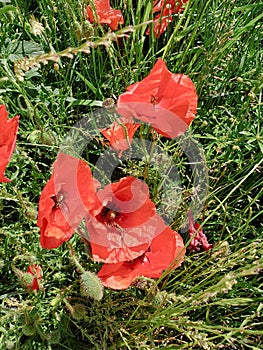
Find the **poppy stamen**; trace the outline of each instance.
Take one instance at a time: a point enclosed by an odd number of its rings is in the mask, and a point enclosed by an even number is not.
[[[53,205],[57,208],[61,207],[61,206],[66,198],[66,193],[64,193],[61,191],[60,191],[57,193],[58,194],[50,198],[54,201],[55,205]]]
[[[158,96],[156,95],[151,95],[150,98],[150,103],[152,103],[154,105],[158,104]]]
[[[99,215],[99,220],[103,223],[110,226],[117,226],[116,219],[119,215],[115,210],[110,209],[104,206],[100,214]]]

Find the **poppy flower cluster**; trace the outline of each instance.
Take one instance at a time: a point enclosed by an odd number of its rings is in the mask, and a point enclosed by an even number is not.
[[[98,181],[93,178],[89,166],[83,161],[71,156],[60,153],[54,165],[54,172],[40,195],[38,219],[37,224],[40,228],[40,242],[42,247],[47,249],[56,248],[69,239],[77,229],[81,221],[85,219],[89,237],[89,243],[93,260],[104,263],[98,274],[104,286],[115,289],[126,289],[138,276],[153,277],[160,277],[163,271],[169,267],[174,270],[183,260],[185,252],[183,241],[180,235],[168,227],[157,213],[154,203],[150,200],[148,186],[144,182],[133,177],[124,177],[117,182],[108,185],[101,189]]]
[[[87,234],[80,233],[85,242],[89,243],[93,261],[105,263],[97,274],[104,286],[115,289],[124,289],[128,287],[140,276],[159,278],[165,269],[169,268],[173,269],[180,265],[184,258],[185,250],[182,237],[170,228],[157,213],[156,208],[150,197],[148,187],[146,183],[131,176],[125,177],[114,183],[107,184],[103,189],[100,184],[92,175],[91,170],[86,162],[66,154],[61,153],[56,160],[53,173],[42,192],[39,201],[38,225],[40,229],[40,238],[41,246],[46,249],[57,248],[64,242],[70,239],[77,230],[81,222],[85,222]],[[139,121],[146,122],[164,137],[173,138],[183,134],[195,116],[197,105],[197,97],[194,85],[188,77],[182,74],[172,74],[167,68],[163,60],[158,59],[150,74],[141,81],[128,87],[126,92],[120,95],[117,102],[117,111],[121,116],[108,127],[100,130],[104,137],[109,140],[112,148],[121,154],[130,146],[133,136],[140,125]]]
[[[154,0],[153,3],[153,14],[158,14],[154,17],[153,24],[153,31],[156,38],[159,38],[161,34],[165,32],[168,26],[172,21],[173,15],[178,13],[183,10],[183,5],[189,0]],[[111,30],[116,30],[118,26],[124,24],[124,19],[120,10],[113,9],[110,5],[109,0],[93,0],[93,4],[86,7],[87,20],[88,20],[92,23],[108,24]],[[145,34],[149,35],[150,32],[150,28],[148,28]]]
[[[16,139],[18,130],[19,116],[16,116],[8,120],[8,114],[5,105],[0,105],[0,182],[10,182],[10,179],[7,178],[4,173],[8,163],[10,159],[15,148],[16,143]]]
[[[153,14],[157,13],[157,14],[154,18],[154,25],[153,29],[155,37],[158,38],[165,32],[168,26],[172,21],[172,17],[173,15],[178,13],[183,10],[183,4],[187,3],[188,0],[158,0],[153,2]],[[150,31],[149,27],[145,33],[149,35]]]

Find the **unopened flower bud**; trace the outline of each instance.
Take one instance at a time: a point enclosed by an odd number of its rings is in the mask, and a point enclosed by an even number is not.
[[[102,299],[103,295],[103,286],[100,280],[97,276],[97,275],[89,271],[85,271],[81,276],[81,288],[83,295],[86,295],[98,301]]]
[[[27,287],[32,285],[33,284],[34,276],[32,274],[28,273],[24,273],[20,281],[22,285],[22,286]]]
[[[249,97],[253,100],[254,100],[256,96],[254,92],[252,91],[251,90],[248,94]]]
[[[60,342],[61,338],[60,332],[58,331],[54,331],[49,333],[48,333],[44,335],[45,337],[45,338],[49,344],[58,344]]]
[[[37,211],[36,207],[32,206],[27,207],[24,211],[24,214],[26,218],[30,221],[36,220],[37,216]]]

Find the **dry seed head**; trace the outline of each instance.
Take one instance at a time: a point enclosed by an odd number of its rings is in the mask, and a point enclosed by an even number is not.
[[[32,14],[29,21],[30,25],[30,30],[33,35],[38,36],[36,35],[41,35],[41,33],[45,30],[42,24],[43,23],[40,23]]]

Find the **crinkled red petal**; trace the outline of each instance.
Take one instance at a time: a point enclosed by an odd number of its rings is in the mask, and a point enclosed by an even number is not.
[[[157,214],[154,203],[150,200],[148,187],[144,182],[133,177],[126,177],[115,183],[107,185],[104,189],[96,192],[99,199],[98,206],[91,210],[89,214],[86,218],[86,223],[90,238],[90,242],[92,253],[94,260],[110,263],[115,263],[121,261],[133,260],[144,252],[148,248],[150,243],[165,227],[164,223]],[[109,210],[113,211],[115,216],[114,220],[103,217],[103,210]]]
[[[104,264],[98,274],[98,276],[101,280],[104,286],[114,289],[127,289],[135,279],[141,276],[152,278],[159,278],[165,269],[169,268],[174,269],[180,265],[184,259],[185,251],[182,238],[177,232],[173,231],[167,226],[158,236],[154,238],[150,246],[150,249],[133,261],[113,264]]]

